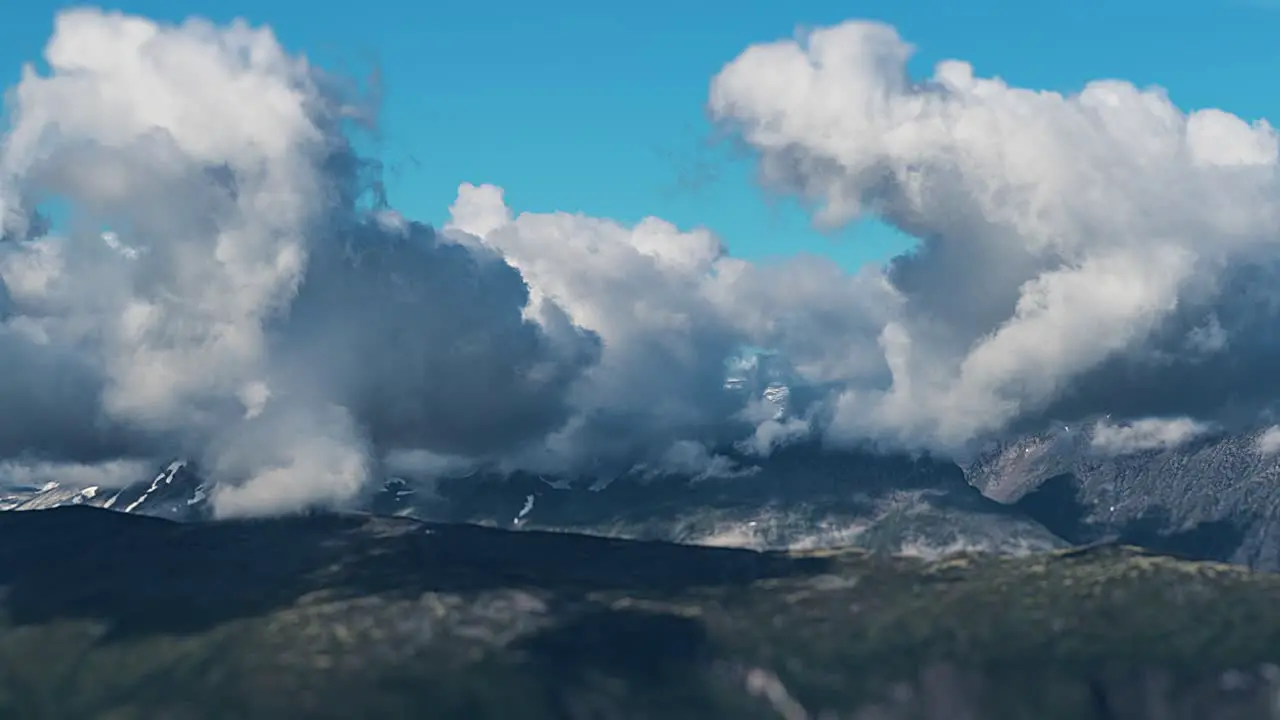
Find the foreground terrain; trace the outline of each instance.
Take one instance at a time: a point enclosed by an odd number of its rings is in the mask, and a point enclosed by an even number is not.
[[[520,532],[354,515],[320,515],[248,522],[177,523],[80,506],[0,515],[0,718],[278,718],[282,717],[581,718],[1100,718],[1280,718],[1280,576],[1102,546],[1015,558],[976,556],[934,561],[844,551],[786,554],[638,542],[558,533]]]

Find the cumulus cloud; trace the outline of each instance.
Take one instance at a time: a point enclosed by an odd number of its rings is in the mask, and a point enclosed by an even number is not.
[[[715,278],[728,258],[718,238],[706,230],[682,231],[666,221],[650,217],[631,227],[608,220],[564,213],[512,215],[498,187],[462,185],[447,230],[495,251],[520,271],[532,291],[528,311],[554,339],[572,328],[587,328],[601,340],[601,356],[570,393],[576,415],[519,463],[547,472],[589,457],[613,466],[599,469],[617,473],[661,455],[686,458],[685,441],[721,442],[732,417],[741,407],[744,399],[724,392],[725,362],[747,338],[726,320],[719,299],[712,294]]]
[[[168,27],[125,15],[79,10],[61,14],[46,52],[47,76],[28,68],[11,97],[11,122],[0,156],[0,193],[7,240],[0,249],[5,321],[0,333],[7,423],[0,427],[0,449],[51,461],[187,454],[218,484],[217,506],[227,513],[265,512],[346,500],[357,492],[386,455],[404,449],[477,455],[506,452],[559,426],[568,415],[564,387],[597,356],[597,339],[573,327],[553,337],[523,315],[528,293],[519,273],[496,256],[443,240],[428,228],[362,210],[362,166],[343,136],[344,101],[304,59],[286,55],[269,31],[239,23],[220,28],[198,20]],[[57,232],[31,237],[37,209],[55,202],[65,212]]]
[[[921,239],[919,249],[892,262],[885,277],[899,297],[899,309],[884,326],[879,338],[891,379],[878,385],[850,384],[839,393],[831,430],[841,436],[872,436],[947,449],[1039,414],[1066,416],[1111,410],[1133,416],[1187,413],[1243,417],[1276,400],[1272,367],[1276,348],[1266,329],[1276,322],[1275,253],[1280,237],[1276,131],[1265,122],[1250,123],[1221,110],[1180,111],[1160,88],[1139,88],[1121,81],[1097,81],[1070,95],[1012,87],[998,78],[980,78],[969,64],[956,60],[939,63],[930,78],[910,78],[905,65],[914,50],[890,26],[853,22],[750,48],[727,65],[711,84],[709,111],[757,155],[762,183],[813,203],[815,222],[832,227],[874,213]]]
[[[321,70],[282,50],[269,29],[191,21],[175,26],[92,9],[59,14],[42,75],[29,67],[9,96],[10,123],[0,148],[0,376],[0,456],[29,468],[92,467],[184,455],[216,484],[215,504],[223,514],[248,514],[347,501],[376,476],[461,474],[477,466],[607,478],[632,469],[703,476],[751,472],[743,459],[818,433],[829,441],[951,453],[1025,424],[1113,412],[1119,424],[1102,429],[1102,447],[1168,446],[1213,427],[1252,422],[1280,396],[1279,347],[1268,332],[1280,315],[1276,253],[1280,230],[1276,132],[1217,110],[1182,112],[1159,90],[1105,80],[1068,95],[1012,87],[959,61],[942,62],[927,80],[907,75],[911,47],[884,24],[850,23],[747,49],[711,80],[709,110],[758,160],[762,185],[810,202],[816,224],[832,227],[875,214],[921,239],[917,251],[851,274],[818,257],[756,265],[731,256],[715,233],[650,218],[631,224],[567,213],[515,213],[496,186],[462,183],[445,228],[436,231],[388,208],[377,192],[376,165],[353,152],[347,122],[372,116]],[[768,350],[771,375],[754,370],[726,384],[728,358]],[[762,393],[779,381],[790,389],[783,411]]]

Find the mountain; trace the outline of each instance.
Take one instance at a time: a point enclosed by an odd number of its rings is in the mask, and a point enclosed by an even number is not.
[[[1185,562],[1110,545],[1012,558],[975,554],[934,561],[836,549],[815,553],[769,553],[349,515],[318,514],[261,520],[179,523],[83,506],[0,514],[0,718],[352,718],[432,717],[441,720],[571,720],[583,718],[726,720],[937,718],[1119,720],[1273,719],[1280,686],[1280,577],[1225,565]]]
[[[1119,455],[1098,449],[1096,423],[1061,426],[993,445],[962,468],[948,461],[825,448],[811,443],[788,444],[762,459],[728,447],[722,453],[740,470],[724,477],[630,473],[603,485],[590,479],[481,472],[422,483],[393,477],[355,501],[350,510],[444,522],[464,522],[514,529],[537,529],[754,549],[804,549],[850,545],[882,551],[934,557],[966,549],[1016,554],[1110,540],[1189,557],[1230,561],[1258,569],[1280,570],[1280,457],[1271,446],[1272,431],[1205,435],[1172,447],[1152,448]],[[210,489],[193,466],[177,460],[150,477],[119,490],[49,485],[38,488],[15,488],[0,495],[0,509],[28,510],[76,504],[185,521],[211,518]],[[729,383],[730,390],[756,393],[786,418],[789,391],[767,364],[756,362]]]
[[[852,545],[888,552],[935,556],[968,549],[1005,553],[1023,553],[1064,547],[1067,543],[1035,521],[982,496],[954,463],[869,452],[831,450],[814,443],[793,443],[762,458],[730,445],[717,452],[731,471],[718,476],[652,473],[639,469],[602,484],[598,478],[570,478],[477,471],[463,477],[445,477],[422,483],[392,477],[347,509],[442,522],[466,522],[506,528],[569,531],[616,537],[762,549],[800,549]],[[210,488],[189,463],[174,461],[156,475],[116,491],[51,485],[12,492],[1,508],[19,510],[84,505],[176,520],[201,520],[211,517]],[[791,378],[783,359],[761,351],[731,362],[724,391],[758,399],[778,422],[791,420]]]
[[[186,461],[174,460],[159,470],[155,476],[120,488],[108,489],[97,486],[79,487],[52,482],[38,488],[11,488],[0,500],[0,510],[35,510],[66,506],[81,505],[116,510],[121,512],[184,521],[208,520],[212,515],[208,498],[210,488]]]
[[[497,527],[583,532],[605,536],[760,549],[807,549],[850,545],[881,551],[935,556],[964,549],[1017,553],[1064,547],[1064,541],[1012,509],[986,498],[968,483],[958,465],[931,459],[828,450],[812,444],[796,444],[779,449],[765,460],[736,456],[734,461],[755,469],[728,477],[693,479],[687,476],[626,476],[595,490],[586,479],[578,483],[524,474],[505,477],[478,475],[421,485],[395,480],[368,503],[372,511],[443,522],[469,522]]]
[[[1154,448],[1118,455],[1099,452],[1094,442],[1096,422],[1027,435],[990,448],[965,469],[969,481],[989,497],[1010,504],[1074,544],[1112,538],[1179,553],[1194,547],[1201,555],[1243,564],[1259,569],[1280,570],[1280,458],[1268,445],[1269,431],[1263,429],[1237,434],[1207,434],[1173,447]]]
[[[892,552],[934,556],[965,549],[1017,553],[1065,547],[1065,542],[1018,512],[986,498],[968,484],[957,465],[932,460],[826,450],[814,445],[787,446],[764,460],[739,455],[734,459],[750,469],[729,477],[697,478],[684,475],[652,476],[634,472],[601,487],[587,479],[570,480],[525,474],[480,473],[417,483],[394,477],[354,503],[352,510],[442,522],[465,522],[496,527],[581,532],[605,536],[763,549],[805,549],[851,545]],[[75,504],[183,521],[211,518],[208,488],[191,465],[174,461],[154,477],[112,492],[96,488],[80,489],[55,485],[34,489],[9,501],[13,510],[29,510]]]
[[[348,509],[444,522],[468,522],[500,527],[583,532],[607,536],[762,549],[795,549],[853,545],[889,552],[936,556],[966,549],[1020,553],[1064,547],[1066,542],[1023,514],[988,499],[971,487],[955,463],[863,452],[831,450],[812,443],[786,445],[762,459],[736,447],[720,448],[720,454],[734,470],[721,477],[650,473],[638,470],[603,484],[594,479],[483,472],[420,483],[394,477],[359,499]],[[17,488],[0,498],[0,509],[27,510],[73,505],[85,505],[177,520],[201,520],[211,517],[210,488],[190,464],[176,460],[152,477],[111,492],[100,487],[78,488],[52,483],[40,488]],[[759,351],[730,363],[724,392],[756,398],[780,423],[792,420],[791,376],[782,358]]]

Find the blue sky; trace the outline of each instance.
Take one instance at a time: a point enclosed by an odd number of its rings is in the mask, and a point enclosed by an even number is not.
[[[1247,118],[1280,118],[1280,95],[1274,82],[1280,67],[1280,5],[1263,0],[1038,0],[1031,2],[929,0],[696,2],[668,0],[604,3],[575,0],[434,0],[418,3],[401,0],[141,0],[108,6],[169,21],[195,14],[222,21],[237,16],[272,25],[284,43],[331,69],[364,74],[377,65],[385,81],[382,152],[392,169],[389,179],[392,204],[414,218],[440,223],[461,181],[501,184],[516,211],[578,211],[632,222],[650,213],[686,226],[707,225],[722,235],[735,254],[755,259],[806,252],[828,255],[850,268],[889,256],[909,241],[872,221],[831,236],[813,231],[798,208],[763,197],[752,183],[749,165],[703,149],[707,132],[701,109],[711,75],[750,43],[786,37],[799,25],[828,24],[853,17],[888,21],[919,48],[914,71],[924,75],[938,59],[968,59],[980,75],[998,75],[1017,85],[1068,91],[1096,78],[1122,78],[1142,85],[1161,84],[1182,108],[1219,107]],[[21,62],[38,58],[61,2],[25,0],[0,12],[0,76],[8,87],[17,79]]]

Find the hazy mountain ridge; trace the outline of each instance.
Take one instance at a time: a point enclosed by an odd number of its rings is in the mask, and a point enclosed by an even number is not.
[[[517,475],[506,479],[473,477],[412,492],[406,484],[374,501],[377,512],[408,514],[424,519],[582,532],[620,537],[764,549],[797,549],[852,545],[890,552],[937,554],[964,548],[1014,553],[1063,547],[1063,541],[1011,509],[987,499],[966,483],[958,466],[930,459],[825,450],[809,443],[782,448],[765,460],[755,459],[757,471],[730,477],[691,480],[686,476],[620,479],[599,490],[570,490],[539,476]]]
[[[639,467],[611,481],[483,471],[416,482],[393,476],[357,498],[345,509],[440,522],[465,522],[505,528],[569,531],[614,537],[769,550],[856,546],[886,552],[937,557],[966,549],[1017,555],[1110,539],[1193,557],[1231,561],[1262,569],[1280,569],[1280,457],[1273,455],[1267,429],[1238,435],[1204,434],[1166,448],[1142,449],[1119,455],[1098,448],[1099,420],[1061,425],[994,444],[964,466],[930,457],[825,448],[816,442],[787,442],[763,456],[747,444],[716,449],[719,473],[665,473]],[[175,459],[152,476],[115,490],[58,483],[0,492],[0,510],[28,510],[84,505],[181,521],[212,519],[211,487],[193,464]],[[777,423],[793,422],[791,377],[783,359],[768,353],[752,353],[728,364],[724,391],[752,396]]]
[[[884,551],[931,556],[969,549],[1015,554],[1064,547],[1065,542],[1018,512],[987,499],[966,483],[957,465],[933,460],[825,450],[813,444],[785,446],[765,459],[739,455],[733,459],[751,470],[726,477],[695,478],[685,475],[632,473],[604,485],[519,473],[507,476],[483,472],[420,483],[394,477],[357,500],[352,510],[442,522],[465,522],[497,527],[580,532],[615,537],[761,549],[806,549],[853,545]],[[174,462],[154,477],[115,491],[49,486],[11,501],[12,510],[29,510],[70,505],[85,505],[176,520],[201,520],[211,517],[210,492],[191,465]]]
[[[582,532],[606,536],[761,549],[801,549],[854,545],[883,551],[934,556],[965,549],[1016,554],[1111,539],[1190,556],[1231,561],[1262,569],[1280,569],[1280,462],[1264,448],[1265,429],[1238,435],[1210,434],[1173,447],[1114,455],[1099,451],[1092,441],[1095,425],[1088,423],[1026,435],[990,448],[963,469],[953,463],[933,459],[827,449],[812,443],[788,444],[763,459],[728,448],[724,456],[744,471],[725,478],[634,472],[605,485],[591,480],[481,472],[420,483],[394,477],[360,497],[349,509],[442,522],[468,522],[496,527]],[[115,491],[52,485],[8,495],[3,508],[25,510],[80,504],[179,520],[211,518],[210,490],[193,466],[175,461],[153,477]],[[773,398],[786,400],[771,384]]]

